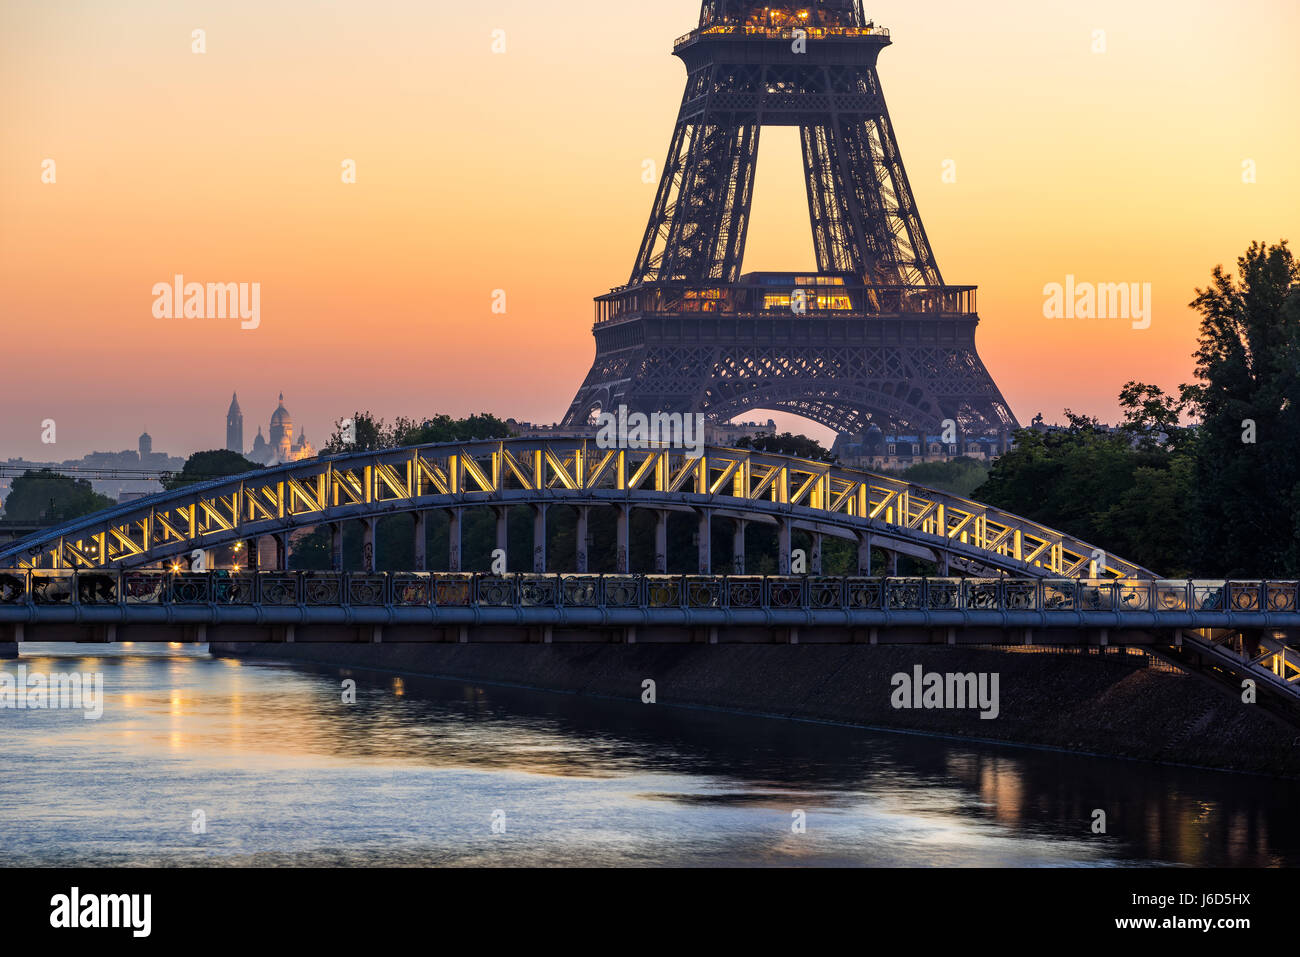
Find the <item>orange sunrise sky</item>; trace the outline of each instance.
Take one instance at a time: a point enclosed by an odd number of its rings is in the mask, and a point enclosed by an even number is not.
[[[224,446],[226,405],[238,390],[249,444],[283,392],[300,429],[319,446],[337,419],[359,408],[390,417],[486,412],[549,424],[562,416],[593,359],[591,298],[627,280],[654,196],[642,163],[662,165],[686,76],[671,43],[698,23],[699,0],[445,3],[440,0],[219,0],[2,0],[0,11],[0,456],[51,460],[131,447],[147,427],[157,450],[177,454]],[[1197,317],[1186,306],[1216,263],[1232,264],[1251,240],[1300,239],[1300,129],[1296,107],[1300,5],[1294,0],[1091,2],[867,2],[867,14],[893,32],[879,69],[912,187],[946,282],[979,285],[979,351],[1022,423],[1069,408],[1115,421],[1119,386],[1135,378],[1173,388],[1190,377]],[[746,269],[808,269],[814,262],[795,130],[763,132]],[[1044,319],[1043,287],[1070,274],[1082,281],[1152,283],[1153,324],[1143,331],[1122,320]],[[190,281],[261,283],[261,322],[154,318],[152,287],[181,273]],[[57,446],[40,444],[44,419],[58,422]],[[495,289],[507,292],[507,314],[492,314]],[[191,52],[193,30],[206,31],[206,53]],[[343,161],[356,161],[356,184],[342,183]],[[505,30],[506,52],[492,52],[495,29]],[[42,182],[43,161],[54,160],[55,183]],[[1093,52],[1095,30],[1105,30],[1105,52]],[[950,159],[957,182],[941,178]]]

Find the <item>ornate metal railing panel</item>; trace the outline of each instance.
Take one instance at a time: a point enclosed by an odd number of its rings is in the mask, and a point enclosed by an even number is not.
[[[573,575],[379,572],[371,573],[277,572],[172,572],[128,570],[68,571],[0,569],[0,621],[8,609],[113,606],[128,609],[153,605],[261,605],[266,607],[453,608],[708,610],[935,612],[1024,612],[1076,621],[1091,613],[1101,613],[1120,623],[1131,614],[1145,626],[1171,615],[1184,622],[1207,614],[1213,621],[1273,619],[1300,627],[1300,584],[1293,581],[1150,581],[1082,579],[875,578],[810,576],[648,575]]]

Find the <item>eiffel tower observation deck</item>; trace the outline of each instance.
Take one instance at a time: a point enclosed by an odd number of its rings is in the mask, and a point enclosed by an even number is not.
[[[565,426],[579,427],[603,411],[699,412],[718,422],[758,409],[790,411],[850,436],[866,430],[940,432],[948,420],[965,436],[1007,432],[1019,425],[975,349],[976,287],[945,285],[916,207],[877,74],[877,56],[892,42],[888,31],[866,17],[859,0],[767,5],[741,0],[704,0],[698,28],[677,39],[674,50],[687,69],[686,87],[646,230],[628,282],[595,299],[596,361],[564,418]],[[742,273],[760,134],[764,126],[798,127],[816,270]]]

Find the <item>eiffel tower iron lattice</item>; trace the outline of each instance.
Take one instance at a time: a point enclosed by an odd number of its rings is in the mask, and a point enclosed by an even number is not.
[[[596,359],[563,421],[567,427],[582,427],[601,411],[700,412],[719,422],[753,409],[785,409],[851,436],[874,424],[885,431],[937,431],[951,418],[964,436],[1007,432],[1018,423],[975,349],[976,287],[945,285],[916,207],[880,86],[875,63],[890,34],[866,19],[859,0],[830,0],[767,7],[751,0],[704,0],[699,27],[676,42],[674,51],[688,69],[686,88],[648,224],[629,282],[596,299]],[[799,128],[817,273],[741,273],[762,126]]]

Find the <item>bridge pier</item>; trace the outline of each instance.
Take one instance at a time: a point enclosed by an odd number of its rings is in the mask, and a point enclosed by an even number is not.
[[[508,528],[509,508],[505,506],[497,506],[492,508],[496,518],[495,533],[495,548],[503,553],[508,561],[509,552],[508,547],[509,532]]]
[[[791,572],[791,526],[788,520],[782,518],[777,521],[778,555],[778,575],[789,576]]]
[[[275,552],[275,570],[280,571],[287,571],[289,562],[289,532],[276,532],[272,536],[274,542]]]
[[[331,547],[331,569],[335,572],[342,572],[344,567],[343,544],[343,522],[334,522],[329,524]]]
[[[732,565],[734,574],[742,576],[745,572],[745,550],[747,521],[737,518],[734,522],[733,539],[733,560]]]
[[[823,536],[817,532],[811,532],[811,553],[809,567],[811,574],[815,576],[821,576],[823,571],[822,556]]]
[[[945,578],[950,577],[950,556],[948,552],[940,550],[937,554],[937,561],[936,561],[938,577]]]
[[[23,638],[24,625],[20,623],[15,623],[11,625],[0,625],[0,660],[19,658],[19,643]]]
[[[858,576],[872,577],[872,536],[868,534],[858,534],[857,539],[857,556]]]
[[[426,535],[427,523],[427,513],[416,511],[413,515],[413,537],[414,571],[422,572],[427,570],[427,539]]]
[[[547,562],[547,517],[548,505],[544,504],[533,505],[534,519],[533,542],[533,573],[538,574],[545,574]]]
[[[698,542],[697,550],[699,575],[712,575],[712,564],[711,547],[712,543],[711,528],[711,511],[704,509],[699,511]]]
[[[449,544],[448,567],[449,571],[459,573],[461,569],[462,537],[463,521],[463,508],[456,507],[449,510]]]
[[[629,570],[629,536],[630,514],[631,506],[621,504],[616,506],[617,514],[616,524],[617,528],[616,547],[616,573],[621,574],[627,574]]]
[[[655,546],[654,571],[659,574],[667,574],[667,548],[669,512],[665,510],[657,510],[655,514]]]
[[[589,534],[588,527],[590,506],[578,506],[576,510],[577,514],[575,539],[576,561],[576,572],[583,575],[588,572],[589,565],[588,560],[588,542]]]
[[[377,564],[376,551],[376,532],[377,518],[363,518],[363,527],[362,556],[362,572],[373,573],[376,569]]]

